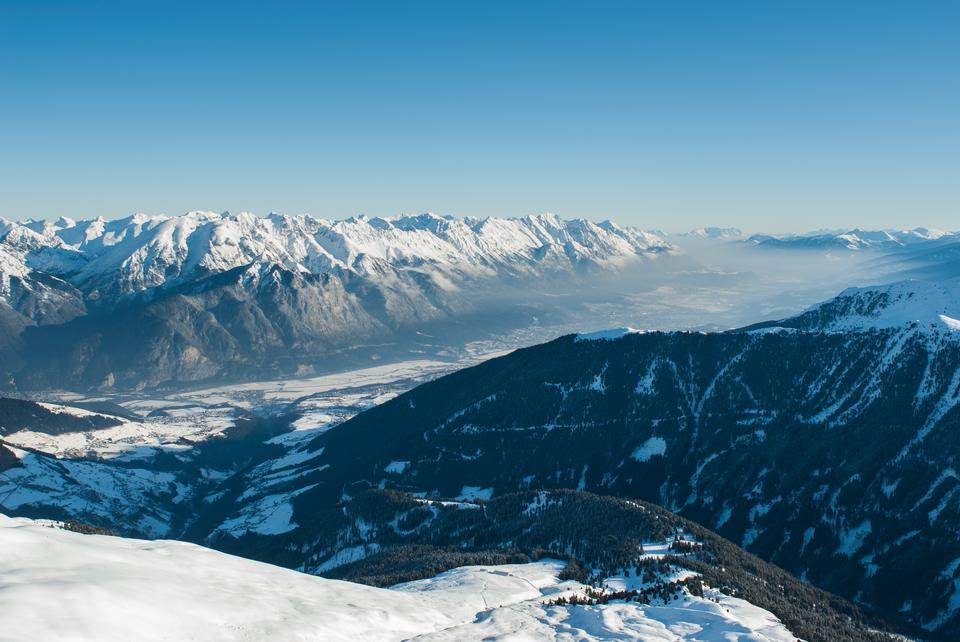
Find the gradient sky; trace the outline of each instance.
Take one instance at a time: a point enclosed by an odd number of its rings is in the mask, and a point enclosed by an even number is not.
[[[960,227],[960,2],[554,2],[132,3],[0,1],[0,217],[123,216],[136,211],[178,213],[194,209],[299,213],[336,217],[430,211],[471,216],[509,216],[546,211],[670,230],[709,225],[736,225],[750,231],[795,231],[826,227]]]

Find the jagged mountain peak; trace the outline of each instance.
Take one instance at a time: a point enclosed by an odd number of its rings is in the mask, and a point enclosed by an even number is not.
[[[355,217],[337,221],[301,215],[193,211],[179,216],[135,214],[118,220],[95,219],[37,224],[11,223],[0,245],[0,314],[9,310],[7,323],[25,367],[23,376],[33,383],[66,374],[71,380],[106,385],[202,378],[226,374],[225,360],[237,366],[281,368],[283,363],[310,363],[333,350],[332,340],[366,342],[378,331],[382,340],[407,337],[413,324],[441,323],[458,315],[483,314],[478,301],[496,291],[535,281],[563,287],[649,260],[673,249],[662,237],[641,230],[582,220],[565,221],[552,214],[515,218],[464,219],[430,213],[386,218]],[[102,345],[96,367],[81,345]],[[71,328],[42,327],[77,320]],[[48,350],[50,345],[77,347]]]
[[[63,277],[79,288],[118,295],[185,280],[255,262],[276,263],[294,271],[318,273],[339,269],[362,272],[368,256],[402,269],[430,264],[474,272],[477,267],[503,267],[527,272],[541,264],[554,268],[587,262],[602,266],[670,250],[670,245],[657,235],[611,224],[599,225],[582,219],[565,221],[551,214],[505,219],[489,218],[475,221],[428,213],[387,218],[368,218],[362,215],[336,221],[304,215],[289,216],[273,212],[263,218],[247,213],[192,211],[180,216],[134,214],[126,218],[108,221],[102,218],[74,221],[7,223],[2,243],[17,250],[28,267]]]

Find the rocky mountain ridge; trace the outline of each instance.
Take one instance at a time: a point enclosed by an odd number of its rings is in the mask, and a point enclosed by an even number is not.
[[[512,301],[519,284],[555,282],[572,288],[579,279],[643,263],[673,250],[669,243],[654,234],[605,222],[564,221],[551,214],[513,219],[457,219],[429,214],[388,219],[359,217],[341,221],[273,214],[266,217],[195,212],[179,217],[137,215],[119,220],[0,223],[0,354],[7,385],[19,388],[143,388],[233,377],[290,374],[351,364],[351,359],[388,358],[422,348],[417,336],[441,327],[472,340],[529,323],[530,312],[521,305],[494,305],[493,301]]]

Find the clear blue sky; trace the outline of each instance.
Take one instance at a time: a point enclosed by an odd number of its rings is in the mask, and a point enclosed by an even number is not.
[[[0,217],[122,216],[136,211],[178,213],[192,209],[304,212],[333,217],[431,211],[461,215],[518,215],[542,211],[676,230],[711,224],[775,231],[847,226],[960,228],[960,2],[738,2],[438,2],[342,3],[60,2],[0,0]]]

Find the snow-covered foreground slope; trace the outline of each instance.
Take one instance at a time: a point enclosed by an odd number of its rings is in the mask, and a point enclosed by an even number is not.
[[[81,535],[38,525],[28,520],[0,517],[0,640],[209,640],[342,640],[395,639],[439,628],[451,621],[447,615],[408,594],[313,577],[179,542],[131,540],[95,535]]]
[[[556,606],[544,602],[580,591],[581,585],[556,579],[563,563],[547,560],[529,564],[458,568],[432,578],[385,589],[315,577],[178,542],[136,540],[68,532],[25,519],[0,517],[0,640],[234,640],[504,640],[791,641],[796,639],[769,613],[741,600],[707,590],[704,599],[687,595],[666,605],[620,602],[594,606]]]

